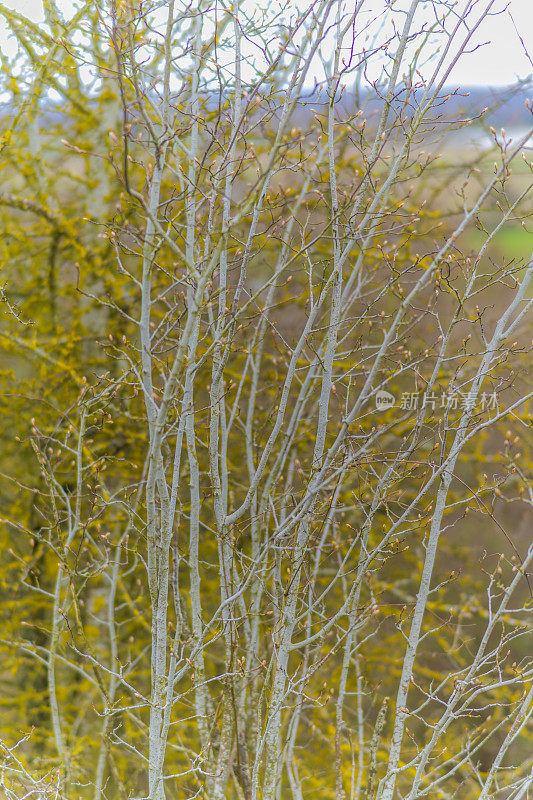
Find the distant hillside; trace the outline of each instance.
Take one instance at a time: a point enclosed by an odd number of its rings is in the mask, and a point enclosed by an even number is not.
[[[428,113],[426,120],[429,128],[434,124],[442,125],[447,131],[449,122],[452,128],[457,121],[472,119],[474,123],[478,119],[487,126],[525,131],[533,125],[533,114],[528,105],[533,109],[533,78],[514,87],[446,86],[441,93],[441,99],[436,101]],[[383,103],[383,90],[367,86],[358,90],[345,88],[336,103],[337,114],[348,116],[362,109],[371,129],[373,120],[377,118]],[[294,123],[302,127],[311,124],[315,113],[325,113],[329,101],[327,91],[323,86],[302,90],[293,117]],[[423,89],[416,89],[408,93],[405,89],[400,89],[393,102],[392,106],[397,108],[404,120],[417,111],[423,99]],[[41,100],[39,104],[43,123],[60,123],[64,116],[64,110],[61,104],[51,101]],[[206,100],[207,107],[213,110],[220,103],[220,95],[214,92]],[[0,105],[0,117],[7,117],[13,112],[9,102]],[[279,95],[279,106],[283,103],[284,87],[280,86]],[[131,122],[136,115],[133,108]],[[463,127],[462,138],[466,132]]]
[[[441,94],[442,100],[437,102],[429,113],[430,119],[441,122],[463,120],[480,117],[485,108],[489,110],[482,117],[486,124],[499,128],[503,127],[511,129],[533,127],[533,116],[526,104],[530,100],[533,108],[533,84],[528,82],[516,87],[445,87]],[[360,108],[364,108],[366,117],[370,118],[378,113],[382,107],[383,99],[380,93],[369,87],[358,91],[345,89],[338,107],[348,114]],[[319,89],[302,93],[300,107],[296,114],[303,125],[312,115],[311,109],[323,111],[328,102],[326,90]],[[416,89],[407,96],[405,89],[400,91],[393,102],[393,106],[402,107],[403,118],[410,113],[415,113],[423,99],[423,90]]]

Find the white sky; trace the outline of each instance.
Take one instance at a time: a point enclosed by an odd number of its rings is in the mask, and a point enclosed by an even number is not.
[[[533,67],[525,52],[527,48],[533,60],[533,0],[496,0],[495,8],[508,10],[484,21],[476,40],[476,44],[486,43],[474,52],[464,55],[452,74],[450,82],[457,85],[488,85],[495,86],[513,83],[518,78],[524,78],[532,73]],[[23,13],[37,23],[43,20],[42,0],[2,0],[8,7]],[[9,54],[10,48],[5,27],[0,20],[0,48]],[[59,7],[65,10],[67,17],[72,5],[71,0],[57,0]],[[517,34],[517,29],[523,40],[523,46]],[[258,0],[243,0],[255,4]]]

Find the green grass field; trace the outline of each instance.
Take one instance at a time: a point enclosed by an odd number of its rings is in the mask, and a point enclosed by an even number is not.
[[[494,237],[490,243],[484,256],[485,259],[490,259],[497,263],[504,263],[508,266],[522,268],[515,274],[519,281],[524,274],[525,269],[533,253],[533,233],[516,224],[512,224],[503,227]],[[486,240],[486,234],[482,231],[470,229],[461,238],[460,247],[478,252]],[[533,285],[531,285],[526,295],[529,299],[533,297]]]

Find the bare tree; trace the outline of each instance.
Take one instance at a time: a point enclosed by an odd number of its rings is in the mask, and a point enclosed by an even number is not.
[[[517,455],[516,426],[528,431],[527,353],[532,263],[492,263],[486,256],[502,228],[526,216],[531,185],[527,157],[516,182],[511,164],[526,151],[529,133],[513,141],[503,130],[480,156],[465,146],[463,164],[442,145],[444,130],[455,148],[462,128],[482,123],[482,111],[459,115],[447,87],[456,62],[474,45],[496,3],[472,0],[374,4],[319,0],[279,11],[241,4],[161,2],[151,5],[113,2],[96,14],[83,9],[59,42],[69,56],[43,72],[42,83],[56,89],[84,67],[91,75],[87,103],[96,109],[110,86],[117,94],[105,119],[97,110],[95,125],[109,138],[107,152],[65,133],[64,150],[95,169],[87,225],[110,245],[103,290],[90,260],[78,268],[84,303],[95,313],[104,362],[91,375],[75,374],[76,398],[50,426],[34,420],[30,437],[44,480],[40,538],[57,569],[46,598],[51,620],[48,644],[21,644],[46,665],[49,706],[60,784],[47,789],[20,776],[29,796],[94,797],[300,799],[311,791],[341,800],[443,797],[526,799],[533,781],[531,755],[525,749],[533,706],[529,580],[533,550],[505,530],[506,499],[532,507],[526,466]],[[487,532],[469,545],[469,560],[457,567],[458,536],[472,536],[484,524]],[[2,203],[25,213],[37,210],[6,194]],[[61,27],[59,10],[49,4],[49,23]],[[36,538],[23,523],[11,518],[11,526]],[[501,450],[498,466],[485,466]]]

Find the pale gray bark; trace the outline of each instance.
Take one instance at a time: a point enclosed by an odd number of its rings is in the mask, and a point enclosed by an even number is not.
[[[533,715],[530,660],[512,669],[502,654],[531,632],[524,592],[533,553],[523,557],[498,517],[497,468],[515,503],[532,503],[526,468],[515,453],[530,391],[523,376],[533,260],[520,273],[516,263],[490,264],[491,248],[504,227],[527,213],[531,185],[509,188],[512,165],[529,138],[509,143],[501,133],[494,171],[468,166],[446,194],[453,209],[439,230],[424,203],[443,179],[419,148],[438,149],[445,84],[459,58],[472,46],[494,2],[432,3],[388,4],[316,0],[281,21],[237,3],[221,6],[167,0],[154,6],[115,5],[90,24],[110,27],[117,61],[116,77],[123,111],[122,139],[111,131],[116,153],[101,158],[102,192],[111,192],[110,161],[120,180],[121,223],[103,218],[120,277],[137,306],[124,317],[128,328],[115,377],[77,377],[78,443],[69,445],[70,407],[52,432],[31,431],[50,504],[43,539],[58,562],[53,589],[41,590],[50,607],[50,641],[46,647],[25,647],[46,665],[53,739],[63,774],[58,800],[78,791],[70,766],[76,732],[85,726],[85,706],[72,718],[59,686],[65,675],[76,674],[88,688],[87,704],[99,718],[90,782],[94,800],[130,791],[124,753],[138,763],[137,784],[148,800],[200,796],[207,800],[301,800],[320,783],[337,800],[450,798],[461,781],[469,800],[525,799],[531,783],[531,765],[507,766]],[[482,558],[476,601],[459,599],[449,615],[451,658],[431,675],[426,663],[431,646],[444,650],[447,538],[449,526],[464,524],[467,508],[495,521],[502,543],[500,573]],[[123,459],[85,432],[108,407],[124,410],[138,440]],[[477,466],[466,480],[461,460],[484,438],[498,440],[502,423],[512,428],[483,481]],[[461,409],[399,408],[399,394],[411,387],[427,396],[445,389],[462,397]],[[60,445],[73,459],[77,485],[66,490],[51,456]],[[345,94],[375,74],[380,76],[357,110],[346,110]],[[382,636],[388,635],[399,672],[374,665]],[[89,643],[80,611],[83,593],[88,595],[87,621],[106,636]],[[373,404],[382,389],[396,393],[396,406],[382,416]],[[57,230],[59,211],[33,205],[28,209]],[[496,754],[485,774],[473,764],[489,743]],[[480,412],[479,399],[497,386],[499,406]],[[326,80],[310,101],[306,94],[320,65]],[[485,228],[484,244],[462,244],[474,227]],[[324,774],[314,775],[313,753],[324,751]],[[86,566],[79,570],[77,544],[91,552]],[[475,714],[486,717],[487,731],[478,732]],[[26,339],[11,337],[18,348],[32,350]],[[466,646],[465,619],[475,615]],[[424,63],[434,47],[438,51],[430,69]],[[22,206],[10,197],[1,201],[20,211]],[[71,650],[61,648],[73,628]],[[101,619],[92,600],[104,601]],[[96,215],[98,196],[87,199]],[[316,123],[298,121],[313,112]]]

